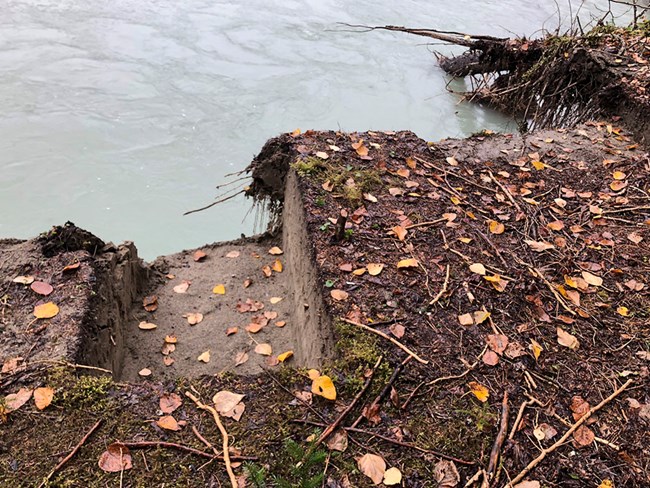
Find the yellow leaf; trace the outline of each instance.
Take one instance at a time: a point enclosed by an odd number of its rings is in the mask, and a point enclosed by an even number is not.
[[[47,303],[35,306],[33,314],[38,319],[46,319],[54,317],[59,313],[59,307],[52,302],[47,302]]]
[[[380,274],[384,267],[384,264],[374,263],[368,263],[367,268],[368,273],[372,276],[376,276]]]
[[[627,182],[623,181],[616,180],[611,182],[609,186],[612,190],[613,191],[617,192],[627,187]]]
[[[351,272],[356,276],[361,276],[367,272],[367,269],[364,267],[356,269],[355,270]]]
[[[33,395],[36,407],[40,410],[42,410],[48,406],[49,406],[52,401],[54,394],[54,390],[49,387],[41,387],[35,389]]]
[[[308,377],[313,381],[317,378],[321,376],[320,372],[318,370],[314,369],[310,369],[309,371],[308,369]]]
[[[282,301],[284,299],[281,297],[271,297],[269,301],[272,304],[276,304]]]
[[[312,393],[323,397],[329,400],[336,400],[337,392],[336,394],[336,389],[330,377],[326,375],[321,375],[313,380],[312,387],[311,389]]]
[[[480,402],[486,402],[489,397],[489,392],[487,388],[479,383],[474,381],[467,383],[471,391]]]
[[[480,324],[482,323],[490,317],[491,313],[484,310],[478,310],[480,311],[475,311],[473,314],[473,319],[476,324]]]
[[[477,274],[482,275],[486,275],[486,270],[483,264],[479,263],[474,263],[469,266],[470,271]]]
[[[458,205],[462,202],[461,201],[458,197],[454,196],[453,195],[450,199],[453,204]]]
[[[536,341],[533,339],[531,339],[531,343],[530,347],[536,360],[540,357],[542,350],[543,352],[543,347]]]
[[[255,348],[255,352],[258,354],[266,356],[270,356],[272,353],[272,346],[269,344],[264,343],[262,344],[257,344]]]
[[[501,223],[490,219],[489,224],[489,229],[490,233],[495,234],[500,234],[504,233],[505,229],[505,225]]]
[[[418,262],[416,259],[410,258],[408,259],[404,259],[399,261],[397,265],[397,268],[407,268],[416,267],[418,266]]]
[[[550,222],[547,226],[550,230],[557,231],[561,230],[564,228],[564,224],[562,221],[556,220],[557,221]]]
[[[404,241],[405,238],[408,232],[404,227],[398,226],[396,226],[391,229],[393,231],[400,241]]]
[[[598,487],[599,488],[614,488],[615,486],[613,482],[609,479],[604,479],[600,484]]]
[[[292,350],[279,354],[277,358],[279,362],[284,362],[288,359],[292,357],[294,354]]]
[[[560,345],[567,347],[576,351],[579,347],[579,342],[577,338],[559,327],[557,327],[557,340]]]
[[[382,457],[368,453],[357,460],[359,471],[372,480],[375,485],[382,483],[386,470],[386,464]]]
[[[139,323],[138,327],[142,330],[152,330],[157,328],[157,326],[156,324],[144,321],[143,321]]]
[[[616,180],[623,180],[625,179],[627,175],[623,172],[619,171],[615,171],[614,173],[613,171],[612,177]]]
[[[197,360],[201,362],[208,363],[210,360],[210,350],[207,350],[199,355],[197,358]]]
[[[283,266],[280,260],[278,259],[276,259],[273,264],[272,269],[278,273],[281,273],[283,270]]]
[[[223,295],[225,295],[226,292],[225,287],[223,284],[218,284],[212,290],[214,294]]]
[[[330,294],[333,299],[337,301],[342,301],[346,300],[349,296],[349,294],[343,290],[338,289],[334,289],[332,290],[331,290]]]
[[[547,167],[547,165],[540,161],[532,161],[532,165],[533,165],[535,169],[540,171]]]
[[[465,244],[467,244],[471,243],[473,239],[465,237],[462,237],[458,238],[459,241]]]
[[[629,314],[629,310],[628,308],[623,306],[619,306],[617,309],[617,312],[622,316],[627,317]]]
[[[268,253],[272,255],[281,255],[283,254],[283,250],[280,248],[276,246],[275,246],[270,249],[269,249]]]
[[[397,485],[401,484],[402,478],[402,474],[400,470],[396,467],[392,467],[387,470],[384,474],[383,481],[384,485],[390,486],[393,485]]]

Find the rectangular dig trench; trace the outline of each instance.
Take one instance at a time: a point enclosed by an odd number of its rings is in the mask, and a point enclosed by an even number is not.
[[[110,331],[110,337],[92,337],[85,349],[88,361],[113,371],[115,378],[124,381],[139,381],[145,378],[155,381],[163,381],[179,377],[195,377],[231,371],[237,374],[258,374],[262,367],[277,367],[280,354],[292,352],[287,364],[308,367],[319,367],[331,350],[332,337],[331,324],[324,307],[319,280],[306,232],[302,205],[296,180],[289,179],[283,211],[282,238],[265,236],[212,245],[159,258],[147,268],[151,277],[133,301],[130,310],[112,314],[100,313],[104,320],[110,318],[111,322],[101,330]],[[115,290],[130,288],[115,282],[107,295],[115,296]],[[121,309],[124,305],[105,300],[101,306]],[[200,259],[195,259],[196,250],[206,255]],[[120,277],[132,279],[134,274],[124,273]],[[146,311],[143,302],[153,303]]]

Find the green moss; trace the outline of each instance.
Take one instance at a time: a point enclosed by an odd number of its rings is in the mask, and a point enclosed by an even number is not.
[[[55,403],[67,409],[86,409],[90,411],[97,412],[104,411],[109,405],[108,393],[114,385],[113,381],[110,377],[104,376],[82,376],[77,378],[68,373],[68,376],[58,374],[54,377],[50,376],[50,384],[56,388]]]
[[[324,161],[314,157],[307,157],[307,158],[296,160],[292,165],[299,175],[303,177],[313,175],[321,171],[326,168],[325,162]]]

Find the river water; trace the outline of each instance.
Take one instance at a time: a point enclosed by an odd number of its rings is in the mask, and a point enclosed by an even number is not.
[[[388,32],[352,33],[336,23],[393,24],[504,36],[515,34],[538,35],[542,26],[553,31],[559,22],[556,3],[524,0],[423,1],[357,0],[249,0],[245,2],[205,0],[0,0],[0,237],[30,237],[68,219],[110,241],[134,240],[145,258],[253,232],[254,216],[246,199],[235,199],[207,211],[183,217],[182,212],[211,202],[224,175],[244,168],[268,138],[293,129],[390,130],[409,129],[428,140],[467,135],[485,128],[512,131],[517,129],[508,118],[480,107],[459,102],[459,97],[446,90],[447,79],[433,61],[432,48],[449,54],[451,47],[426,45],[426,39]],[[566,22],[570,15],[566,0],[559,18]],[[600,14],[591,2],[582,11]]]

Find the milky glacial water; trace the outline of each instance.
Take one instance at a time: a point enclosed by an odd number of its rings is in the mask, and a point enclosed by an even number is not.
[[[446,1],[249,0],[245,2],[196,0],[0,0],[0,237],[30,237],[68,219],[109,241],[134,240],[145,259],[254,231],[249,202],[242,197],[201,213],[183,217],[182,212],[212,202],[225,175],[244,168],[268,138],[293,129],[390,130],[409,129],[428,140],[465,136],[483,129],[516,131],[513,121],[500,114],[464,102],[445,88],[449,80],[436,65],[431,50],[450,53],[453,48],[427,45],[426,39],[388,32],[353,33],[337,23],[405,25],[493,35],[539,35],[542,28],[552,30],[569,19],[568,2],[560,3],[562,11],[558,14],[555,2],[502,0]],[[596,6],[608,2],[585,2],[582,15],[603,15]],[[582,2],[573,2],[574,13]]]

